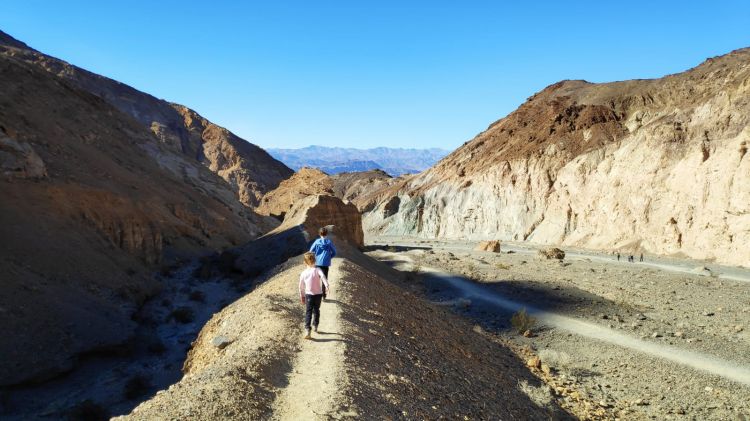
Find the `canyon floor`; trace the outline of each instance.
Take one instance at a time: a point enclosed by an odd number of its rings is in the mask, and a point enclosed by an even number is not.
[[[164,279],[168,287],[137,314],[143,326],[133,348],[123,355],[90,356],[72,373],[45,384],[4,391],[3,419],[99,419],[127,413],[129,419],[422,419],[685,419],[746,420],[750,414],[750,271],[695,261],[646,257],[645,262],[631,263],[609,255],[569,249],[563,261],[540,259],[535,248],[526,244],[503,244],[501,253],[473,251],[475,243],[429,241],[405,238],[376,238],[369,241],[365,254],[345,246],[331,269],[333,292],[323,305],[320,331],[311,342],[302,339],[303,306],[298,303],[296,281],[303,264],[297,256],[253,279],[202,278],[197,261],[172,270]],[[523,307],[537,320],[527,338],[511,326],[511,316]],[[193,318],[182,319],[183,308],[190,308]],[[692,274],[696,266],[710,268]]]
[[[581,416],[580,406],[606,410],[606,418],[637,419],[747,419],[750,414],[750,271],[739,268],[717,266],[706,262],[645,256],[644,262],[629,263],[624,255],[618,263],[616,256],[580,250],[566,250],[567,257],[560,261],[539,258],[535,247],[524,244],[504,244],[500,253],[473,250],[476,243],[433,241],[393,237],[370,240],[369,255],[411,275],[414,285],[434,302],[446,305],[475,322],[501,342],[540,367],[539,374],[561,401],[561,405]],[[523,307],[537,320],[530,337],[521,336],[511,325],[511,315]]]

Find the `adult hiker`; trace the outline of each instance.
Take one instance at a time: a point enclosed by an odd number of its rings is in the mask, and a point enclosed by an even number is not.
[[[309,252],[312,252],[315,256],[315,266],[320,269],[328,280],[328,271],[331,264],[331,260],[336,254],[336,250],[332,241],[327,238],[328,231],[325,227],[321,227],[319,230],[320,237],[314,241],[310,248]],[[322,296],[325,301],[326,296],[326,290],[324,285]]]

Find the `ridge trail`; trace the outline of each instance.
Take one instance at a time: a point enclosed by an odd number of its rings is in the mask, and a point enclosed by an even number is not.
[[[340,269],[340,259],[335,259],[330,269],[331,292],[321,306],[321,318],[318,333],[313,333],[313,340],[303,340],[303,328],[300,324],[299,332],[300,350],[294,360],[292,369],[287,380],[287,386],[278,393],[273,405],[273,420],[318,420],[334,418],[343,394],[345,383],[344,357],[345,343],[343,338],[339,306],[335,298],[342,296],[340,289],[347,272]]]

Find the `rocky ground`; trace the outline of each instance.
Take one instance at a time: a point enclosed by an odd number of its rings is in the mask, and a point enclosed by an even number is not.
[[[344,257],[335,259],[331,272],[333,287],[331,299],[323,303],[321,330],[310,342],[302,340],[303,307],[298,302],[296,283],[302,260],[296,257],[272,270],[260,286],[212,317],[193,344],[185,365],[185,377],[134,409],[127,419],[442,419],[571,419],[570,413],[562,408],[549,390],[520,358],[482,329],[445,308],[418,297],[411,291],[413,284],[400,273],[343,245],[340,249]]]
[[[747,273],[739,269],[712,267],[713,275],[685,273],[685,268],[699,263],[656,259],[648,255],[644,263],[617,262],[616,257],[601,254],[571,253],[563,261],[540,259],[534,248],[503,245],[502,253],[472,251],[474,244],[439,242],[390,238],[376,240],[371,255],[410,273],[422,292],[436,301],[444,303],[477,322],[524,358],[540,358],[531,362],[550,386],[560,394],[564,406],[583,418],[666,419],[745,419],[750,413],[750,378],[747,373],[750,360],[750,282],[718,278],[723,275],[746,280]],[[509,321],[517,303],[541,311],[529,337],[518,334]],[[430,273],[431,267],[472,281],[468,288],[461,289]],[[500,297],[505,308],[479,297]],[[604,340],[591,339],[591,331],[602,332]],[[684,355],[688,363],[675,362]],[[599,413],[591,413],[590,408],[600,408]],[[470,289],[478,285],[482,292]]]

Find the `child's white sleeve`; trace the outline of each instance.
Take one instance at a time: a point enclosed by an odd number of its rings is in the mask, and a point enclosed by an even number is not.
[[[304,277],[304,270],[300,275],[299,280],[299,284],[298,286],[300,297],[304,297],[305,293],[304,286],[305,288]]]
[[[330,286],[328,281],[325,275],[320,268],[316,268],[321,279],[323,283],[323,285],[327,288],[325,289],[330,289]]]

